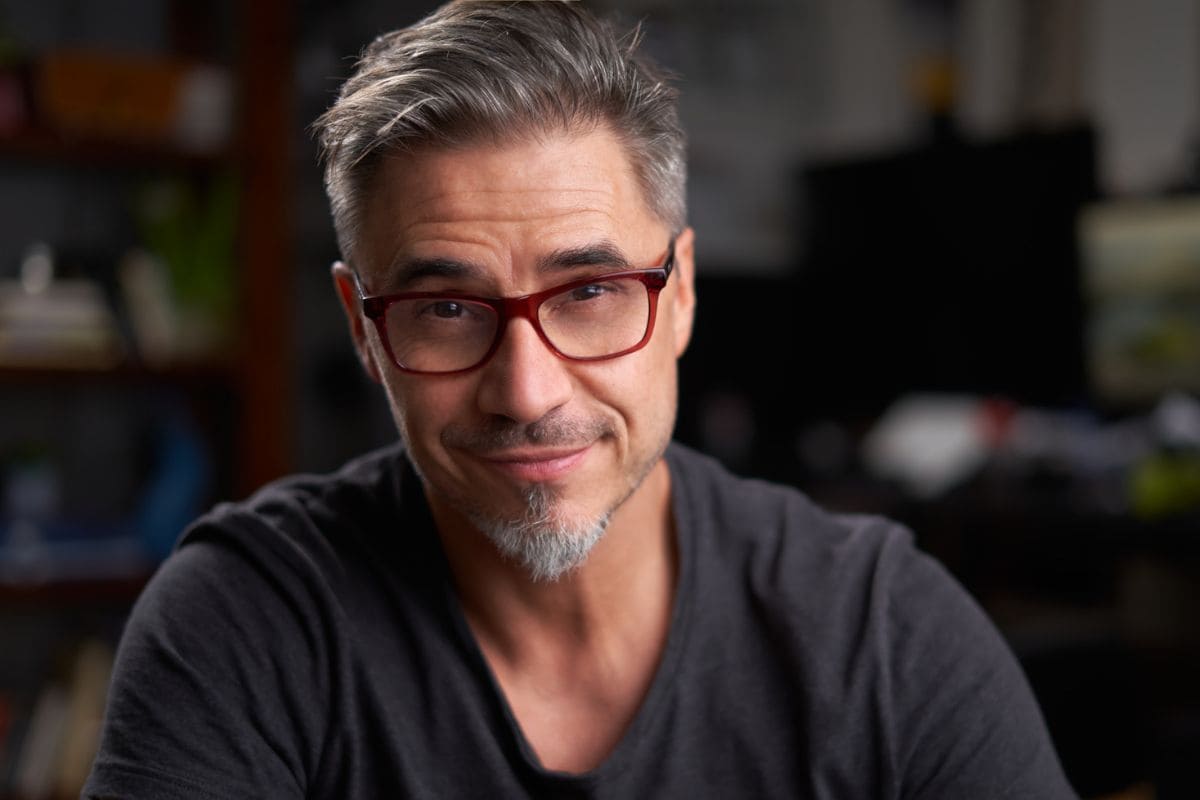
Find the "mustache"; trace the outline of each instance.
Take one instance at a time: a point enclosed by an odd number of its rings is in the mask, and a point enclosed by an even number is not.
[[[501,417],[493,417],[479,427],[465,427],[459,426],[448,428],[442,434],[443,445],[482,453],[505,450],[527,445],[562,447],[586,444],[615,432],[610,421],[602,418],[573,418],[551,415],[531,423],[523,425]]]

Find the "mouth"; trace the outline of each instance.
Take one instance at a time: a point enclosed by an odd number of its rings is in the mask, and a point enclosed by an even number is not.
[[[589,444],[583,447],[526,449],[487,453],[478,455],[480,460],[515,480],[528,483],[541,483],[561,480],[581,466],[593,445]]]

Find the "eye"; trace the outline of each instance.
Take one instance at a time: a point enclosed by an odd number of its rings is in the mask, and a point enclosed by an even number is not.
[[[582,301],[591,300],[613,291],[613,287],[611,283],[595,283],[575,288],[570,292],[569,297],[571,301]]]
[[[451,300],[440,300],[432,303],[427,307],[426,312],[440,318],[447,319],[454,319],[462,317],[466,311],[465,306],[461,303]]]

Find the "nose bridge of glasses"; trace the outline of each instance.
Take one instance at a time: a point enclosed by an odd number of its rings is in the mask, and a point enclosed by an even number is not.
[[[557,355],[557,349],[549,339],[538,318],[539,306],[547,295],[545,292],[511,298],[499,298],[495,304],[498,314],[495,348],[499,348],[508,334],[509,325],[518,320],[525,320],[545,346]]]
[[[537,327],[536,320],[538,308],[542,294],[532,294],[518,297],[504,298],[499,298],[496,302],[499,311],[502,324],[506,326],[509,321],[520,318],[527,319]]]

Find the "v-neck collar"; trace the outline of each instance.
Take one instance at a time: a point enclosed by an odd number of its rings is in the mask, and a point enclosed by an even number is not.
[[[668,632],[663,650],[649,687],[631,721],[608,756],[594,769],[579,774],[545,769],[525,735],[493,670],[487,661],[469,624],[457,593],[447,559],[443,556],[445,594],[450,615],[466,654],[474,663],[475,671],[487,681],[485,692],[500,710],[508,729],[506,733],[524,763],[513,767],[523,767],[546,781],[582,787],[602,784],[621,772],[638,751],[644,738],[662,721],[662,707],[671,694],[676,683],[675,676],[685,650],[693,601],[694,556],[688,533],[694,529],[690,512],[697,504],[687,495],[689,489],[672,457],[672,444],[664,457],[671,475],[671,507],[679,564]],[[430,534],[440,543],[435,528]]]

